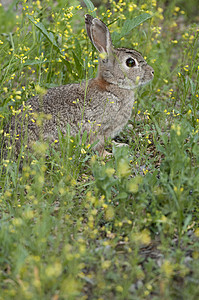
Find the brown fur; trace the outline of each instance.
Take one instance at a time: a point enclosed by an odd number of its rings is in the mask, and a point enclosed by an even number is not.
[[[94,88],[93,87],[98,89],[103,92],[103,91],[107,91],[109,86],[110,86],[110,84],[102,78],[98,78],[98,77],[94,79],[93,79],[90,84],[90,87]]]

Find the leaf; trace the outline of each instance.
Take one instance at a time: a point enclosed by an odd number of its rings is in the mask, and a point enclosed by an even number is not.
[[[72,52],[75,63],[78,73],[80,79],[82,79],[83,73],[83,68],[79,59],[74,52],[73,50]]]
[[[39,30],[51,43],[54,47],[55,46],[60,52],[61,50],[57,44],[57,43],[54,36],[52,32],[48,32],[44,25],[40,22],[37,22],[32,16],[28,15],[29,20],[36,26]]]
[[[191,91],[193,95],[194,94],[196,93],[196,85],[190,77],[189,78],[188,76],[191,87]]]
[[[62,60],[66,66],[69,72],[72,74],[72,67],[69,61],[68,61],[64,58],[62,58]]]
[[[84,0],[84,2],[86,5],[88,9],[88,10],[92,11],[95,17],[96,17],[96,12],[94,11],[95,7],[91,1],[89,0]]]
[[[82,58],[81,57],[82,53],[81,46],[78,40],[77,39],[76,37],[75,40],[75,52],[82,64]]]
[[[50,60],[46,60],[41,62],[40,60],[26,60],[26,62],[22,65],[26,66],[35,65],[45,64],[43,63],[47,64],[45,63],[50,63]]]
[[[144,13],[139,16],[138,16],[131,20],[127,19],[124,23],[121,34],[122,34],[122,37],[128,34],[132,29],[136,27],[150,18],[151,18],[151,15],[147,13]]]
[[[86,144],[87,138],[87,131],[84,131],[84,132],[82,136],[82,144]]]
[[[120,192],[115,198],[115,200],[122,200],[127,199],[128,195],[126,192]]]
[[[115,33],[112,35],[114,43],[115,42],[116,42],[120,40],[120,39],[126,35],[128,35],[132,29],[133,29],[139,25],[152,17],[151,15],[147,13],[144,13],[132,19],[127,19],[124,23],[122,28],[121,33]]]
[[[192,215],[190,214],[188,214],[184,221],[183,230],[186,231],[188,226],[190,223],[192,219]]]
[[[117,43],[122,37],[120,33],[117,32],[113,32],[111,35],[111,36],[113,43]]]

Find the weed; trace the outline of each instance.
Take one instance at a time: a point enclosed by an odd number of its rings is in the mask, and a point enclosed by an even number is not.
[[[187,1],[103,1],[103,5],[97,5],[97,1],[85,0],[81,7],[80,1],[59,0],[31,1],[14,1],[7,11],[0,3],[0,62],[1,66],[0,81],[0,126],[1,142],[7,141],[6,147],[1,149],[0,180],[0,267],[0,299],[198,299],[199,253],[198,207],[199,195],[199,125],[198,104],[199,90],[198,19],[192,11],[195,0]],[[70,136],[70,126],[66,125],[66,135],[59,131],[59,139],[50,144],[42,138],[28,148],[26,136],[18,143],[20,137],[4,132],[5,127],[9,128],[11,117],[19,114],[19,110],[24,110],[24,119],[28,110],[26,100],[36,94],[42,94],[50,87],[95,77],[98,60],[97,54],[86,37],[83,15],[87,12],[102,19],[109,27],[115,46],[131,47],[141,51],[149,64],[153,66],[155,73],[153,82],[137,91],[136,100],[132,109],[132,119],[116,140],[129,144],[128,147],[112,147],[113,156],[103,159],[94,154],[93,145],[87,144],[87,132],[82,136]],[[39,124],[48,116],[34,116],[33,120]],[[13,149],[17,142],[20,146],[20,153],[17,159]]]

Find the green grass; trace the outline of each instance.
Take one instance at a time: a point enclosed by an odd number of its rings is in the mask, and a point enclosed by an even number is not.
[[[96,76],[97,54],[87,38],[84,26],[84,14],[88,12],[101,18],[109,26],[115,46],[131,47],[140,51],[156,72],[153,82],[137,91],[131,121],[118,138],[123,142],[127,142],[129,147],[113,148],[113,157],[104,159],[98,157],[86,143],[86,134],[81,144],[79,136],[70,137],[70,126],[66,137],[60,133],[58,145],[53,149],[41,139],[30,152],[23,146],[18,160],[13,154],[14,142],[13,137],[5,136],[8,140],[7,149],[1,151],[0,176],[0,299],[133,299],[199,299],[199,88],[199,62],[198,43],[199,29],[197,15],[191,10],[197,1],[128,1],[105,1],[93,13],[85,6],[81,9],[79,1],[65,1],[40,1],[22,1],[22,7],[15,12],[12,7],[6,12],[0,5],[0,134],[3,141],[3,129],[13,114],[17,114],[23,102],[36,93],[43,93],[43,89]],[[127,23],[132,24],[143,13],[147,21],[127,32]],[[87,0],[87,4],[92,10],[92,3]],[[19,160],[23,160],[23,168]]]

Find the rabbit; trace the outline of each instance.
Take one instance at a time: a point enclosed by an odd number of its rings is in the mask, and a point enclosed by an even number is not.
[[[147,83],[153,79],[154,75],[154,71],[152,67],[148,65],[140,53],[135,50],[124,48],[114,48],[108,28],[100,19],[94,18],[90,15],[86,13],[85,18],[86,31],[90,40],[99,53],[99,64],[97,77],[81,83],[77,83],[69,84],[49,89],[43,97],[35,96],[26,102],[26,107],[30,106],[30,112],[28,117],[24,118],[24,123],[27,122],[27,132],[28,146],[32,142],[37,141],[41,135],[43,139],[51,143],[58,139],[58,127],[64,135],[66,132],[67,123],[70,123],[71,135],[75,136],[80,129],[81,135],[86,130],[90,138],[89,143],[97,142],[94,149],[102,156],[104,152],[104,147],[105,139],[109,137],[114,138],[124,127],[130,118],[134,101],[134,89],[139,86]],[[22,128],[19,120],[17,124],[14,116],[10,128],[16,127],[16,132],[19,136],[16,146],[20,149],[20,142],[25,130],[25,126]],[[40,113],[52,116],[44,120],[43,126],[37,126],[37,116]],[[19,119],[21,121],[22,115]]]

